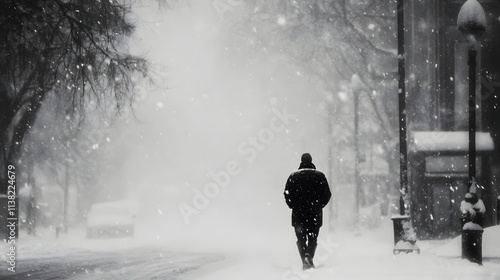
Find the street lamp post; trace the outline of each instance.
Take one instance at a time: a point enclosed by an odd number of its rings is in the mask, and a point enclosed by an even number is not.
[[[394,215],[391,219],[393,220],[394,240],[395,246],[392,253],[396,254],[403,252],[415,252],[420,253],[420,249],[418,248],[412,227],[409,210],[409,206],[407,202],[408,198],[408,166],[407,143],[406,89],[405,67],[404,20],[404,0],[397,0],[397,30],[398,52],[398,77],[399,133],[399,139],[400,149],[399,153],[400,167],[400,190],[399,215]]]
[[[361,188],[359,174],[360,153],[359,142],[359,110],[360,96],[360,92],[363,87],[363,84],[359,75],[355,74],[351,77],[351,85],[353,90],[354,98],[354,148],[355,152],[354,167],[355,196],[355,233],[356,237],[360,235],[359,226],[360,212],[359,214],[360,202],[360,196]]]
[[[470,46],[468,53],[469,79],[469,107],[468,111],[469,119],[469,176],[469,184],[471,184],[475,181],[476,173],[476,161],[475,163],[476,155],[475,133],[476,131],[476,116],[475,112],[476,108],[476,96],[475,92],[476,86],[476,62],[477,52],[474,48],[474,46]]]
[[[405,196],[408,191],[407,160],[407,138],[406,115],[406,100],[405,77],[405,56],[404,33],[404,0],[397,0],[397,23],[398,29],[397,28],[398,47],[398,75],[399,121],[400,161],[400,206],[399,204],[400,215],[408,214],[406,210],[407,206],[405,202]]]
[[[469,121],[469,185],[473,184],[476,179],[476,142],[475,140],[476,128],[476,64],[477,52],[475,48],[477,42],[479,38],[486,29],[486,18],[485,13],[480,3],[476,0],[467,0],[462,6],[458,15],[457,24],[459,30],[466,38],[469,43],[468,55],[469,77],[469,105],[468,109]]]
[[[334,144],[333,142],[335,138],[334,135],[334,129],[333,124],[335,108],[333,107],[334,103],[334,99],[331,93],[328,93],[326,98],[327,102],[328,118],[328,133],[329,137],[328,146],[328,179],[330,182],[334,181],[334,162],[333,154],[334,154],[333,150]],[[337,200],[333,200],[330,204],[329,212],[330,216],[330,227],[333,231],[334,222],[337,218],[338,212]],[[331,184],[330,186],[332,194],[337,195],[337,184]]]
[[[457,26],[459,30],[466,38],[469,44],[468,55],[469,79],[469,106],[468,110],[469,118],[469,182],[468,189],[471,193],[476,181],[476,143],[475,139],[476,129],[476,68],[477,52],[475,48],[480,37],[486,28],[486,18],[485,13],[480,3],[476,0],[467,0],[462,6],[459,12],[457,20]],[[482,264],[482,225],[478,225],[471,222],[467,222],[462,227],[462,258],[468,258],[470,261]],[[467,200],[467,194],[465,199]]]
[[[355,189],[356,211],[356,219],[355,223],[356,223],[355,227],[357,232],[355,234],[359,234],[359,223],[360,215],[359,211],[360,205],[360,191],[361,185],[360,187],[359,170],[360,157],[359,140],[359,89],[355,89],[354,92],[354,128],[355,126],[354,137],[355,158],[354,165],[355,165],[354,169],[355,175],[354,174],[355,185]]]

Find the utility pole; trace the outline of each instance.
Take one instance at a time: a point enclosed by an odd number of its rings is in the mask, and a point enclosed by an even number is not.
[[[399,107],[399,127],[400,149],[400,189],[401,193],[400,198],[400,215],[405,215],[406,212],[405,197],[408,192],[408,182],[407,169],[408,171],[407,162],[408,161],[407,154],[407,137],[406,114],[406,100],[405,77],[405,56],[404,33],[404,0],[397,0],[397,22],[398,30],[397,28],[398,44],[398,85]]]

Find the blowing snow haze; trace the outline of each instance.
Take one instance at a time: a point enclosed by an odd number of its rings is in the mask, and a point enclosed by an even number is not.
[[[136,120],[131,120],[117,132],[119,140],[115,152],[122,155],[116,165],[118,170],[109,180],[113,190],[110,196],[123,197],[125,193],[138,201],[141,207],[141,222],[157,224],[159,229],[176,227],[180,229],[193,224],[213,225],[221,223],[229,228],[235,227],[235,221],[255,222],[255,226],[278,221],[288,225],[288,212],[281,196],[288,173],[299,167],[300,155],[306,150],[312,154],[319,168],[326,169],[325,146],[326,127],[325,114],[318,88],[295,67],[271,53],[252,53],[250,43],[235,38],[234,33],[224,28],[224,17],[220,17],[216,8],[208,1],[198,1],[190,7],[184,7],[171,11],[157,11],[156,6],[136,8],[141,20],[132,42],[133,52],[146,55],[158,72],[157,86],[141,89],[142,100],[135,108]]]
[[[478,85],[480,133],[476,133],[478,155],[478,203],[457,207],[466,195],[467,175],[467,47],[455,23],[462,1],[391,1],[379,0],[319,1],[219,0],[185,1],[174,0],[132,1],[130,15],[122,1],[4,1],[6,16],[0,27],[3,39],[0,61],[7,59],[0,76],[0,107],[12,109],[9,114],[0,109],[4,135],[3,158],[19,156],[18,163],[5,161],[1,187],[20,187],[0,200],[9,202],[10,222],[7,234],[13,244],[0,241],[0,278],[19,279],[198,279],[500,279],[500,227],[492,224],[497,207],[499,167],[497,142],[499,138],[497,90],[500,74],[498,55],[500,2],[466,0],[484,6],[487,27],[478,54]],[[464,258],[460,251],[463,208],[472,216],[480,199],[485,203],[476,220],[485,222],[481,241],[468,240],[471,247],[483,249],[482,267]],[[407,132],[408,178],[405,196],[400,147],[405,135],[398,132]],[[326,205],[314,195],[327,177],[331,198]],[[406,79],[406,110],[400,110],[398,78]],[[300,177],[300,187],[284,188],[288,178],[297,173],[318,175]],[[298,170],[303,153],[310,153],[301,167],[315,167],[323,173]],[[400,57],[398,50],[403,26],[408,47]],[[86,36],[85,45],[95,56],[80,52],[81,36]],[[406,76],[398,75],[398,64],[404,56]],[[307,222],[292,222],[298,210]],[[145,79],[138,79],[148,65],[152,73]],[[301,199],[284,201],[292,192]],[[408,127],[400,128],[403,111]],[[25,91],[30,94],[25,107],[22,95]],[[317,235],[319,216],[324,224]],[[408,215],[392,215],[408,209]],[[21,120],[31,116],[32,125]]]

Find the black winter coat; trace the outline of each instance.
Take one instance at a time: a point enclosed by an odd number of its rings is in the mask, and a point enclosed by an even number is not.
[[[309,228],[322,226],[322,210],[327,204],[331,198],[331,194],[327,180],[325,176],[322,172],[315,170],[314,165],[310,164],[310,166],[303,166],[299,167],[299,170],[291,174],[288,179],[285,188],[284,195],[286,203],[292,210],[292,226],[304,226]]]

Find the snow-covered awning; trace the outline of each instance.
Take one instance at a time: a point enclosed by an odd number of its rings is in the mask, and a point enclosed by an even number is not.
[[[411,150],[414,152],[466,152],[469,150],[468,135],[468,131],[458,131],[454,132],[442,131],[421,131],[417,132],[414,132],[411,141]],[[489,133],[483,132],[476,132],[476,151],[490,151],[494,149],[494,146],[492,138]]]

